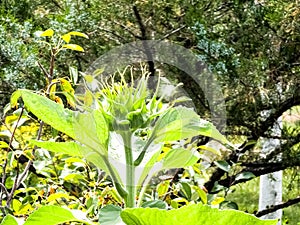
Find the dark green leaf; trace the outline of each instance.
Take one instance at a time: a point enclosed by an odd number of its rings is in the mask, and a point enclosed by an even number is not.
[[[231,167],[226,161],[215,161],[214,164],[221,169],[227,172],[229,172]]]
[[[190,200],[190,199],[192,195],[191,188],[189,184],[185,182],[181,182],[182,188],[181,190],[184,194],[187,199]]]
[[[257,177],[251,172],[241,172],[243,173],[239,173],[235,178],[236,182],[238,180],[246,179],[246,180]]]

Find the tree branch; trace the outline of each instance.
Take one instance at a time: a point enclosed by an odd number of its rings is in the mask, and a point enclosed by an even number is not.
[[[142,18],[138,10],[136,5],[133,5],[133,11],[140,29],[141,33],[141,40],[148,40],[147,32],[146,27],[143,22]],[[155,75],[155,67],[153,58],[152,53],[149,46],[147,42],[143,42],[143,46],[145,50],[145,53],[147,57],[149,69],[150,75],[153,76]],[[151,85],[153,85],[152,83]]]
[[[256,213],[255,212],[255,216],[260,217],[265,215],[276,211],[280,209],[286,208],[290,206],[294,205],[300,202],[300,197],[296,197],[298,198],[288,200],[287,202],[272,206],[266,209],[259,211]]]

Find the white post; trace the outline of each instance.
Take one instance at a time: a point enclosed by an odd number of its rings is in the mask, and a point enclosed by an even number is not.
[[[278,204],[282,202],[282,171],[272,173],[260,176],[260,186],[259,207],[259,211],[266,209],[274,205]],[[280,140],[271,138],[263,140],[262,150],[262,154],[267,154],[272,152],[276,147],[280,146]],[[282,213],[281,209],[272,213],[265,215],[260,218],[265,219],[280,219],[277,225],[281,225]],[[272,134],[276,136],[281,136],[281,131],[282,121],[280,117],[274,127]],[[278,158],[280,158],[280,154]]]

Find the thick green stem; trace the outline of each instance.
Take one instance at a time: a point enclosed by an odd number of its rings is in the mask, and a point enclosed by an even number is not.
[[[126,164],[126,190],[128,195],[127,196],[125,200],[125,204],[127,208],[133,208],[136,206],[135,197],[136,193],[135,182],[135,168],[133,160],[132,150],[131,141],[131,132],[123,132],[122,135],[124,143],[125,150]]]

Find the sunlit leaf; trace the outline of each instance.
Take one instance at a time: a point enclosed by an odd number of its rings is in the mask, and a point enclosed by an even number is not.
[[[197,148],[202,149],[208,151],[217,155],[221,156],[221,154],[220,150],[204,145],[202,145]]]
[[[160,197],[165,195],[168,191],[170,183],[170,181],[168,180],[164,181],[163,181],[157,185],[157,191],[159,197],[160,195]]]
[[[215,198],[214,199],[211,203],[211,205],[218,205],[226,199],[222,197],[217,197]]]
[[[64,109],[62,105],[56,103],[45,97],[31,92],[27,90],[19,90],[19,91],[26,106],[33,114],[46,123],[50,125],[54,128],[64,133],[73,138],[75,138],[75,131],[73,125],[73,121],[75,116],[74,112],[68,109]]]
[[[68,33],[69,34],[64,34],[62,37],[63,40],[67,43],[69,43],[71,39],[71,35]]]
[[[238,211],[232,210],[221,210],[209,207],[205,205],[199,204],[189,204],[191,205],[180,207],[182,208],[171,210],[164,210],[152,208],[139,208],[131,209],[127,208],[121,212],[121,216],[124,222],[129,225],[177,225],[190,224],[213,225],[243,224],[252,225],[276,225],[278,220],[261,220],[250,214]]]
[[[3,149],[9,148],[9,147],[8,143],[4,142],[5,141],[0,141],[0,149],[1,149],[5,148]]]
[[[47,199],[47,203],[48,202],[54,201],[61,198],[65,198],[67,200],[71,197],[66,193],[55,193],[51,194]]]
[[[84,49],[80,46],[76,44],[66,44],[62,46],[64,48],[73,50],[77,51],[84,52]]]
[[[17,90],[18,91],[13,92],[10,99],[10,103],[12,108],[14,108],[18,106],[18,100],[21,96],[21,91]]]
[[[198,194],[201,200],[204,204],[207,204],[207,193],[201,188],[197,186],[193,186],[193,188]]]
[[[70,35],[83,37],[88,39],[89,37],[85,34],[80,32],[74,31],[67,33]]]
[[[47,30],[43,32],[40,34],[38,35],[41,37],[49,37],[53,36],[54,32],[52,29],[47,29]]]
[[[11,215],[9,214],[5,216],[0,225],[18,225],[18,223],[16,219]]]
[[[48,205],[50,206],[44,206],[40,208],[31,214],[28,218],[24,224],[25,225],[39,225],[43,224],[52,225],[56,225],[74,221],[74,222],[78,222],[82,224],[87,224],[91,225],[93,223],[86,221],[84,221],[75,217],[73,213],[69,210],[61,207],[56,206],[52,206]]]

